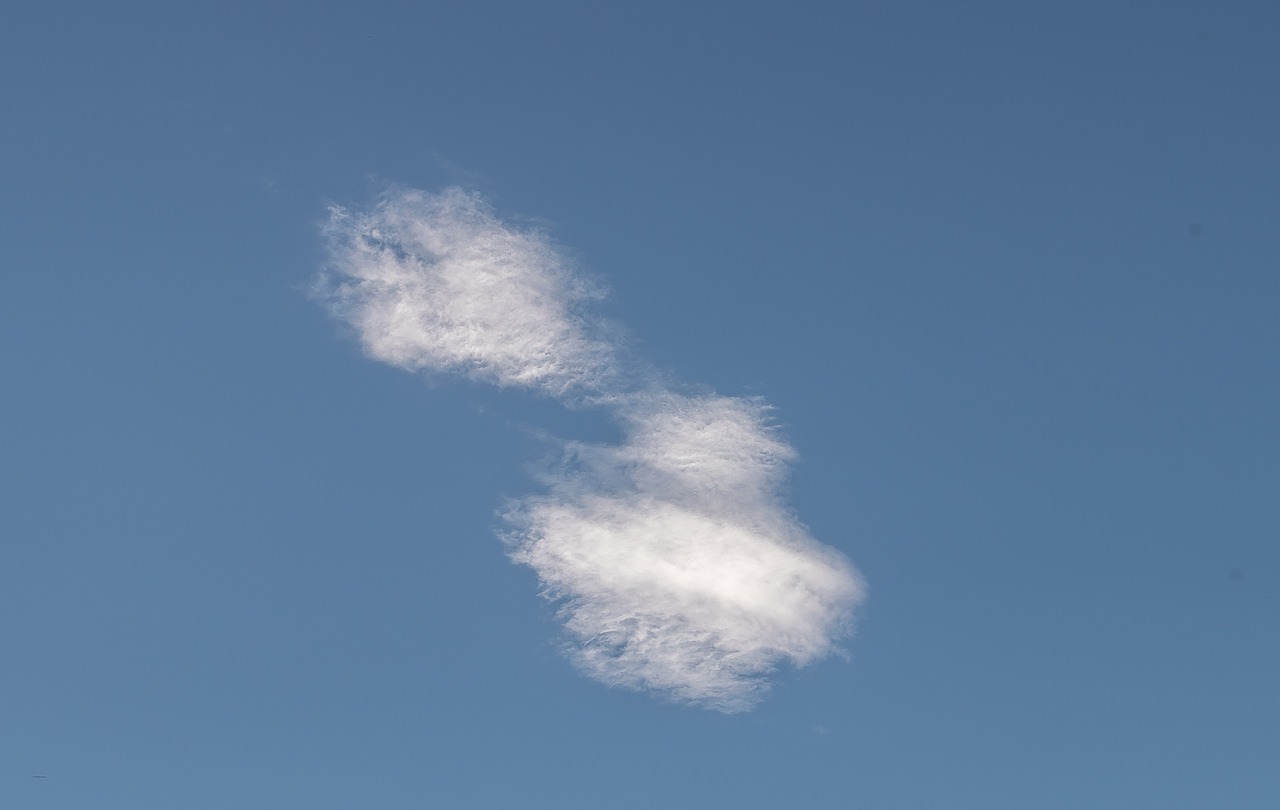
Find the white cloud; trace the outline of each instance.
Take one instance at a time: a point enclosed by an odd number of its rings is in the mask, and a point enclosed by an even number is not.
[[[586,395],[610,384],[617,366],[613,345],[602,337],[603,329],[587,317],[586,306],[604,295],[601,289],[571,267],[542,235],[514,228],[498,220],[477,195],[453,188],[436,195],[408,189],[386,194],[370,211],[355,214],[335,206],[327,226],[331,264],[316,289],[335,313],[357,329],[366,352],[375,359],[410,370],[455,371],[484,382],[544,390],[558,396]]]
[[[567,632],[569,656],[585,673],[607,684],[649,690],[679,701],[728,712],[750,709],[768,688],[768,678],[782,663],[801,667],[829,655],[851,628],[852,612],[864,595],[861,579],[847,558],[814,540],[781,499],[780,489],[795,453],[770,424],[767,405],[749,399],[677,393],[642,368],[626,367],[621,349],[586,308],[601,292],[566,262],[543,235],[505,225],[474,195],[454,189],[439,194],[394,191],[363,215],[335,209],[329,227],[331,254],[329,274],[318,287],[334,312],[355,327],[369,356],[409,370],[452,371],[499,385],[529,387],[568,402],[587,401],[613,410],[625,433],[617,447],[567,442],[563,463],[545,476],[546,492],[513,505],[505,536],[513,560],[535,569],[549,598],[558,601]]]
[[[681,701],[726,711],[748,710],[768,687],[766,676],[784,661],[801,667],[828,654],[848,626],[850,612],[863,595],[860,579],[851,565],[832,549],[817,544],[779,500],[776,488],[793,451],[768,428],[761,406],[746,400],[664,394],[638,409],[622,407],[629,434],[619,447],[569,444],[566,465],[548,478],[549,494],[527,499],[510,513],[512,558],[535,569],[551,598],[562,601],[562,615],[572,639],[569,656],[588,674],[608,684],[656,690]]]

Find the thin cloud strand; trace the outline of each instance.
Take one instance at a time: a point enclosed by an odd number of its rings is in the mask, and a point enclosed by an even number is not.
[[[438,194],[409,190],[392,191],[365,214],[334,208],[329,225],[330,264],[316,291],[357,333],[370,357],[410,370],[461,373],[475,380],[536,390],[570,404],[587,401],[611,409],[625,435],[618,446],[565,442],[562,462],[543,474],[546,492],[513,503],[503,536],[513,560],[536,571],[546,597],[558,603],[566,631],[566,654],[584,673],[606,684],[657,693],[669,699],[725,712],[748,711],[768,691],[770,675],[783,665],[804,666],[831,655],[851,630],[853,611],[865,596],[861,577],[845,556],[813,539],[779,495],[795,453],[771,424],[768,407],[758,400],[676,392],[643,368],[623,368],[625,354],[587,307],[601,297],[600,288],[572,268],[543,235],[504,223],[475,195],[452,188]]]

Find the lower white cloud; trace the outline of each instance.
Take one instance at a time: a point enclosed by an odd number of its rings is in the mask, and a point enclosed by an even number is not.
[[[776,487],[793,452],[773,434],[758,403],[738,399],[661,394],[622,408],[629,435],[619,447],[569,444],[565,466],[548,477],[549,493],[526,500],[509,514],[512,558],[535,569],[549,598],[558,601],[569,637],[568,655],[584,672],[606,684],[660,692],[680,701],[728,712],[750,709],[768,688],[768,676],[783,662],[800,667],[830,654],[849,627],[851,611],[864,595],[861,580],[849,562],[833,550],[817,543],[778,499]]]

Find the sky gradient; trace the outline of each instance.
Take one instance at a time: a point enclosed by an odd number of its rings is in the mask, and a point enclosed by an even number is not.
[[[0,439],[0,806],[25,808],[528,807],[1178,808],[1272,808],[1280,795],[1280,506],[1280,317],[1278,10],[1269,3],[1071,4],[650,4],[616,9],[588,3],[290,4],[199,6],[131,3],[15,7],[0,25],[3,268]],[[773,447],[789,474],[767,479],[771,515],[859,570],[867,586],[854,633],[811,661],[753,633],[773,662],[750,670],[772,689],[748,711],[717,712],[575,666],[572,620],[539,592],[587,587],[532,556],[513,565],[509,533],[537,524],[547,504],[582,505],[660,485],[624,473],[673,456],[637,405],[603,401],[637,389],[677,398],[654,419],[715,404]],[[433,359],[378,351],[316,299],[316,277],[335,270],[333,211],[365,216],[396,190],[467,189],[506,233],[527,236],[557,280],[551,311],[591,314],[573,338],[598,369],[627,378],[584,393],[580,376],[488,362],[432,338]]]

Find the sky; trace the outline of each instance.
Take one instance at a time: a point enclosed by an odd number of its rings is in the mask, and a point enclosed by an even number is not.
[[[0,316],[0,806],[20,808],[847,807],[859,810],[1273,807],[1280,796],[1280,316],[1279,10],[1267,3],[417,3],[18,5],[0,23],[0,230],[5,246]]]

